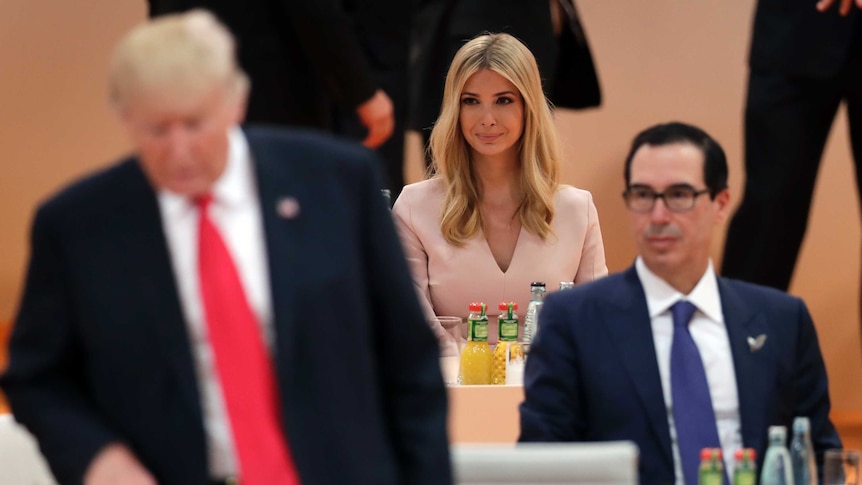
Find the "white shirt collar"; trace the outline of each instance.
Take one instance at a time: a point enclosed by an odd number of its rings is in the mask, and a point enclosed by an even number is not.
[[[246,203],[254,197],[255,191],[246,189],[254,186],[254,177],[249,145],[242,131],[237,125],[228,130],[228,156],[224,170],[220,177],[215,182],[211,190],[214,204],[230,207]],[[188,196],[177,194],[166,189],[158,189],[157,195],[166,213],[173,214],[190,209],[194,206]]]
[[[686,300],[691,302],[711,321],[723,324],[723,315],[716,277],[711,259],[709,260],[707,268],[694,288],[687,296],[683,294],[671,286],[648,268],[639,255],[635,262],[635,267],[646,296],[649,315],[651,319],[669,310],[671,306],[680,300]]]

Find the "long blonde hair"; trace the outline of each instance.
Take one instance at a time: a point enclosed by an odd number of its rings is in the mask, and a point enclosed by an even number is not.
[[[447,189],[442,204],[441,232],[446,240],[455,246],[463,246],[464,242],[477,234],[483,223],[480,207],[481,194],[471,160],[470,148],[462,134],[459,120],[462,90],[468,78],[479,71],[486,70],[493,71],[514,84],[522,96],[524,104],[524,128],[520,143],[520,188],[524,197],[517,212],[521,225],[544,240],[552,233],[550,224],[554,216],[553,197],[559,186],[559,170],[561,151],[553,120],[550,104],[543,93],[540,76],[534,56],[521,42],[511,35],[502,33],[481,35],[469,41],[458,50],[448,71],[440,114],[430,136],[429,149],[433,160],[431,169],[435,176],[443,180]]]

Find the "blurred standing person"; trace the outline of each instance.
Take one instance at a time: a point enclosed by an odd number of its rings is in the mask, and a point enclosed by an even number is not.
[[[390,98],[393,104],[394,126],[392,136],[376,149],[384,163],[385,184],[390,189],[392,202],[396,199],[404,184],[404,138],[407,118],[408,55],[413,7],[415,0],[342,0],[374,77],[379,86]],[[337,106],[336,123],[336,132],[360,139],[364,136],[364,128],[354,111]]]
[[[111,101],[136,150],[133,155],[64,189],[38,209],[32,229],[31,254],[24,293],[11,339],[9,368],[0,381],[16,418],[33,433],[59,483],[111,484],[180,484],[241,483],[245,485],[298,484],[451,484],[446,434],[446,395],[440,372],[437,345],[424,320],[391,218],[380,197],[374,155],[362,147],[319,134],[271,128],[240,128],[249,80],[237,65],[232,35],[209,12],[197,11],[164,16],[133,29],[118,45],[110,70]]]
[[[456,53],[446,79],[442,109],[432,131],[430,147],[435,177],[406,187],[392,208],[426,315],[463,315],[471,301],[483,301],[491,305],[503,300],[517,302],[521,311],[527,311],[531,281],[543,281],[553,286],[562,281],[587,282],[608,274],[597,210],[590,192],[558,183],[561,150],[550,107],[543,92],[536,60],[525,46],[509,34],[490,34],[473,38]],[[493,323],[488,335],[493,343],[497,334]]]
[[[786,291],[789,287],[800,248],[807,228],[810,206],[818,170],[826,141],[839,106],[843,102],[847,109],[849,132],[856,169],[857,188],[862,189],[862,14],[857,7],[862,6],[862,1],[836,0],[759,0],[754,19],[745,119],[745,156],[746,178],[743,198],[729,226],[721,270],[722,275],[769,286]]]
[[[486,32],[505,32],[522,41],[532,53],[538,65],[545,93],[555,107],[579,109],[600,106],[601,94],[597,74],[585,33],[573,0],[417,0],[410,68],[408,129],[420,131],[427,145],[433,123],[440,112],[446,73],[456,52],[469,39]]]
[[[363,142],[369,148],[378,148],[392,135],[395,123],[393,102],[374,72],[378,55],[362,43],[369,38],[358,30],[345,5],[351,0],[296,0],[288,2],[277,0],[148,0],[150,16],[154,16],[197,8],[209,9],[226,24],[237,38],[240,64],[250,77],[253,86],[249,97],[246,122],[299,126],[331,131],[337,128],[334,116],[336,106],[355,114],[364,129]],[[399,14],[398,2],[389,1]]]

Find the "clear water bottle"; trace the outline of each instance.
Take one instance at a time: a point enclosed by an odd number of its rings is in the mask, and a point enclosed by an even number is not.
[[[787,433],[786,427],[782,426],[770,426],[768,431],[769,439],[769,446],[766,452],[761,474],[760,481],[760,485],[794,485],[791,459],[790,454],[785,444]]]
[[[815,455],[810,437],[810,420],[806,417],[795,417],[793,424],[793,437],[789,448],[793,470],[794,481],[795,485],[817,485],[818,481]]]
[[[526,312],[524,328],[523,340],[525,344],[529,345],[535,337],[538,331],[538,316],[542,306],[546,290],[545,282],[531,282],[531,298]]]

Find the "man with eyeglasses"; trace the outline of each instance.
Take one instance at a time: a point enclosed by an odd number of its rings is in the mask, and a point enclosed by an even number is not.
[[[532,343],[525,373],[525,400],[521,407],[521,441],[634,441],[640,449],[639,474],[641,484],[696,484],[701,448],[722,448],[727,476],[732,476],[734,450],[744,447],[754,448],[762,464],[769,425],[791,426],[794,416],[810,417],[812,441],[820,464],[823,450],[842,446],[828,415],[830,406],[826,372],[810,316],[803,301],[776,290],[716,276],[710,256],[712,234],[726,219],[730,205],[725,154],[719,144],[698,127],[676,122],[652,126],[636,136],[626,160],[624,200],[629,211],[639,254],[633,266],[623,272],[547,297],[540,319],[540,330]]]

